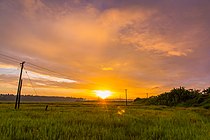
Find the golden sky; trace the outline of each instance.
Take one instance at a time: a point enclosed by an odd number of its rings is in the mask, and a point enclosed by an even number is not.
[[[103,0],[94,0],[92,1],[84,0],[0,0],[0,53],[15,58],[18,62],[26,61],[25,68],[32,81],[38,95],[75,96],[75,97],[96,98],[94,90],[110,90],[114,93],[110,98],[118,98],[124,96],[124,89],[128,89],[129,98],[146,97],[146,92],[153,96],[169,90],[174,87],[184,86],[187,88],[205,88],[209,86],[210,78],[210,68],[209,61],[210,49],[209,45],[210,29],[210,2],[207,0],[149,0]],[[17,86],[19,71],[19,64],[5,59],[6,58],[0,55],[0,93],[15,93]],[[28,79],[27,75],[25,71],[23,76],[24,80],[23,94],[35,94]],[[39,69],[28,64],[31,63],[60,73],[61,75]]]

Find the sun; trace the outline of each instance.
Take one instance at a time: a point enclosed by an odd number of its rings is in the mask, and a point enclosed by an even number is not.
[[[103,99],[107,98],[108,97],[112,94],[112,92],[108,90],[95,90],[93,91],[97,94],[96,95]]]

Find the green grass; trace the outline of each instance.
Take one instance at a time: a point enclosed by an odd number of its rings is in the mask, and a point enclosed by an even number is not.
[[[8,103],[0,103],[0,140],[15,139],[35,139],[53,140],[76,139],[80,140],[85,139],[101,139],[110,140],[114,139],[118,140],[122,139],[153,140],[194,140],[206,140],[210,139],[210,110],[202,108],[183,108],[179,107],[173,108],[162,106],[141,106],[130,103],[130,105],[126,107],[120,103],[107,103],[100,104],[97,102],[83,102],[79,103],[49,103],[48,111],[44,111],[45,109],[46,103],[23,103],[18,111],[14,109],[14,104]]]

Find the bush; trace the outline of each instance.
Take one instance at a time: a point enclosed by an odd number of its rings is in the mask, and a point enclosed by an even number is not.
[[[142,103],[152,105],[158,105],[175,106],[200,106],[205,104],[208,103],[210,104],[210,94],[200,92],[199,90],[195,90],[191,89],[188,90],[183,87],[178,87],[180,88],[175,88],[170,91],[171,92],[166,92],[157,96],[149,97],[151,98],[145,98],[143,99],[137,98],[133,101],[135,102]]]

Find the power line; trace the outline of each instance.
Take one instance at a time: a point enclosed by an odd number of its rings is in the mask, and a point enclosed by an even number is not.
[[[56,81],[51,81],[55,84],[52,84],[58,87],[60,87],[62,86],[56,83],[60,83]],[[29,72],[29,69],[28,70]],[[39,68],[39,70],[40,70],[40,69]],[[49,81],[50,81],[50,80],[49,79]]]
[[[24,67],[25,73],[26,73],[31,85],[31,86],[33,89],[36,95],[37,95],[37,91],[28,73],[28,70],[27,72],[25,68]],[[56,82],[54,80],[53,85],[57,87],[61,87],[61,85],[60,85]],[[50,85],[49,84],[49,86],[50,86]]]
[[[34,68],[38,69],[42,71],[45,70],[45,71],[53,73],[67,78],[70,79],[72,79],[67,75],[63,74],[53,70],[50,70],[50,69],[39,66],[30,62],[25,63],[28,64],[28,65],[33,67]],[[5,57],[3,59],[10,61],[14,62],[12,63],[17,63],[21,62],[21,60],[19,61],[15,58],[4,54],[0,53],[0,57],[1,56]]]
[[[20,62],[18,61],[14,61],[16,60],[6,58],[4,57],[0,57],[0,59],[3,59],[4,61],[8,61],[16,64]]]
[[[72,78],[69,78],[69,76],[63,74],[55,71],[53,70],[49,70],[51,69],[46,68],[33,64],[29,62],[26,63],[34,67],[47,71],[58,75],[63,76],[70,79]]]
[[[42,67],[32,63],[28,62],[26,63],[37,68],[39,68],[43,70],[45,70],[49,72],[63,76],[68,77],[68,76],[57,72],[53,70],[51,70],[47,68]],[[3,59],[17,63],[18,62],[19,64],[20,60],[19,62],[16,58],[3,54],[0,53],[0,56],[3,56]]]
[[[28,72],[24,69],[25,72],[30,82],[31,86],[33,89],[36,95],[37,95],[37,93],[31,79],[28,74]]]
[[[11,61],[20,62],[22,61],[20,60],[21,61],[16,60],[18,59],[4,54],[1,54],[0,52],[0,56],[6,57],[7,58],[11,60]]]

